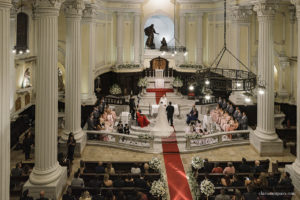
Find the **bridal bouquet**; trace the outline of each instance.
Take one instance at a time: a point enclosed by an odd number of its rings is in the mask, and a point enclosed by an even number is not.
[[[146,77],[142,78],[140,78],[138,82],[138,87],[140,87],[144,88],[148,86],[148,81]]]
[[[149,167],[156,171],[160,171],[161,167],[161,163],[160,159],[159,159],[156,157],[155,157],[151,159],[149,163]]]
[[[182,80],[178,77],[176,77],[173,82],[173,87],[177,87],[176,88],[178,87],[179,88],[183,86],[183,84]]]
[[[113,95],[117,95],[121,94],[121,89],[119,85],[115,84],[113,84],[109,91],[111,91],[109,92]]]
[[[151,186],[151,188],[150,192],[153,196],[160,197],[164,200],[167,199],[166,194],[167,196],[166,186],[166,182],[162,179],[156,181],[155,182],[154,180]]]
[[[204,165],[203,159],[199,157],[195,156],[193,157],[192,158],[192,163],[191,164],[194,169],[199,169],[203,167]]]
[[[208,197],[209,196],[213,195],[215,191],[214,184],[210,181],[206,179],[205,179],[201,182],[200,187],[201,193],[202,193]]]

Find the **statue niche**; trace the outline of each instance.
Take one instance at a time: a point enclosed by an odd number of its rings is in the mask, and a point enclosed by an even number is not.
[[[155,49],[154,38],[154,34],[158,34],[160,33],[156,33],[155,28],[154,30],[154,26],[152,23],[150,26],[145,28],[144,31],[146,36],[148,36],[146,43],[146,46],[150,48],[151,49]]]

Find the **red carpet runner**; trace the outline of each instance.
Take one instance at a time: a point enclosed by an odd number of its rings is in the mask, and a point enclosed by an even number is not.
[[[189,186],[181,159],[177,143],[175,131],[171,136],[165,139],[162,139],[162,145],[165,165],[170,195],[170,199],[173,200],[192,200],[192,195]]]
[[[168,92],[174,92],[174,91],[173,89],[159,88],[152,88],[154,89],[149,88],[145,90],[148,92],[155,92],[156,98],[156,103],[158,104],[161,97]]]

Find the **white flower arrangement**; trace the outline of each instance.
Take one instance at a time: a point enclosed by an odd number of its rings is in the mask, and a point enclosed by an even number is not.
[[[188,135],[187,137],[191,139],[201,139],[202,137],[202,135],[196,133],[194,134]]]
[[[140,66],[141,65],[133,64],[124,64],[116,66],[117,69],[128,69],[139,68]]]
[[[144,134],[142,135],[138,135],[138,138],[141,139],[153,139],[154,137],[148,134]]]
[[[183,86],[183,84],[182,80],[178,77],[177,76],[174,80],[172,85],[174,86],[172,87],[178,87],[179,88]]]
[[[161,163],[160,159],[156,158],[158,157],[153,157],[149,162],[149,167],[154,170],[159,172],[161,169]]]
[[[178,67],[183,68],[199,69],[202,69],[204,67],[201,65],[197,65],[187,64],[183,64]]]
[[[201,193],[202,193],[207,196],[210,196],[214,194],[215,190],[214,184],[210,181],[206,179],[205,179],[201,182],[200,187]]]
[[[138,82],[138,87],[140,87],[144,88],[148,86],[148,81],[146,77],[142,78],[140,78]]]
[[[199,157],[195,156],[193,157],[192,158],[192,163],[191,164],[194,169],[199,169],[203,167],[204,165],[203,159]]]
[[[166,184],[165,180],[161,179],[157,180],[152,182],[154,183],[152,183],[150,192],[153,196],[160,197],[164,200],[168,199],[167,198]]]
[[[119,85],[115,84],[113,84],[110,89],[111,90],[109,90],[112,95],[117,95],[121,94],[121,89]]]

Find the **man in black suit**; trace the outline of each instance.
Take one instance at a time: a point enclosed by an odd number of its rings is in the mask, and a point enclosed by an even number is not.
[[[130,97],[129,104],[131,116],[131,117],[134,121],[135,117],[136,109],[135,100],[131,95]]]
[[[169,123],[170,121],[171,125],[172,127],[173,125],[173,118],[174,110],[174,106],[172,106],[172,102],[169,102],[169,104],[166,109],[167,113],[167,118]]]

